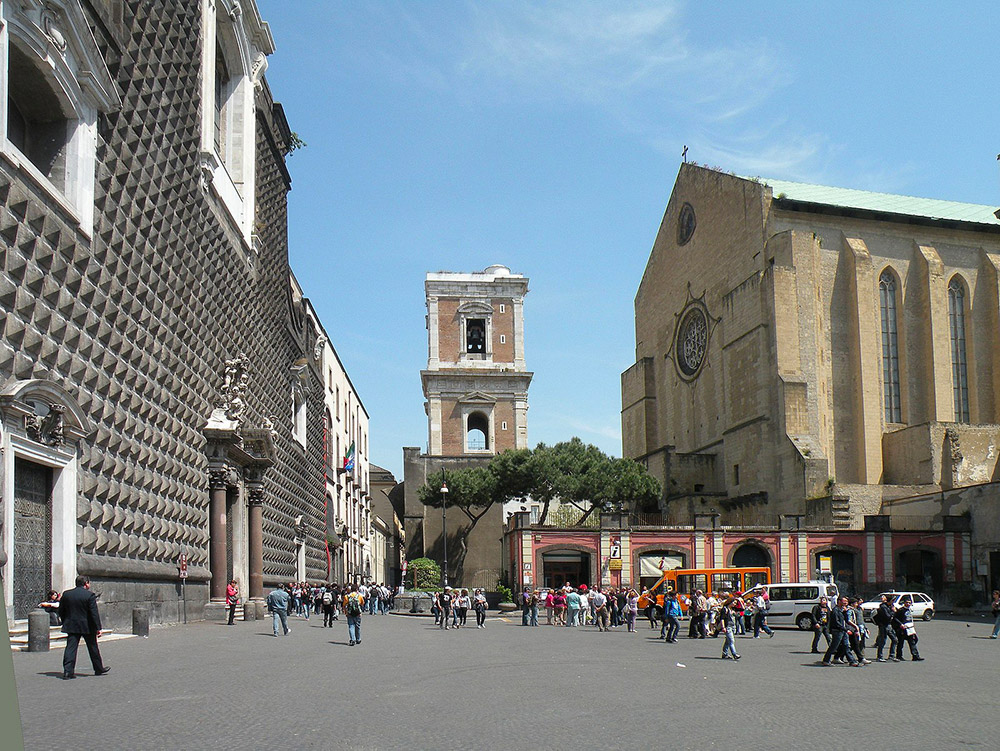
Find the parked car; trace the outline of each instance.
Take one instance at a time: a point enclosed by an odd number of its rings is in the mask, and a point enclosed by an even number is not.
[[[932,619],[935,613],[935,605],[933,600],[926,594],[919,592],[902,592],[893,591],[882,593],[871,600],[861,605],[865,621],[871,621],[874,613],[879,607],[882,595],[889,597],[889,603],[894,610],[900,607],[900,600],[905,596],[909,596],[912,602],[911,611],[913,618],[928,621]]]
[[[770,626],[793,626],[803,630],[811,630],[813,626],[812,608],[819,602],[820,597],[826,597],[831,604],[835,602],[838,595],[838,589],[836,585],[821,580],[765,585],[770,602],[770,608],[767,614],[767,621]],[[761,587],[752,589],[748,594],[755,594]]]

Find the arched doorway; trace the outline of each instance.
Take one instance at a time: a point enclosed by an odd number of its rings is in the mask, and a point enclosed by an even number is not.
[[[732,567],[740,568],[757,567],[771,567],[771,557],[768,551],[759,545],[751,543],[741,544],[733,553],[732,558]]]
[[[850,595],[855,594],[858,589],[858,554],[851,550],[831,548],[814,552],[814,571],[818,572],[821,578],[831,577],[841,594]]]
[[[914,548],[900,551],[897,558],[896,580],[901,589],[911,589],[928,592],[939,592],[943,579],[943,573],[940,553],[935,550],[923,548]]]
[[[643,551],[639,556],[639,582],[641,587],[651,587],[662,577],[663,571],[675,569],[684,568],[684,556],[681,552],[674,550],[653,550],[651,551]]]
[[[542,553],[542,572],[541,583],[544,587],[551,588],[560,587],[567,583],[577,586],[584,584],[590,586],[591,554],[576,550],[564,549]]]

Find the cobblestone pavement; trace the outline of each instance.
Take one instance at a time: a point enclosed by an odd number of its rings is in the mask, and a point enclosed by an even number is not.
[[[988,640],[989,623],[939,620],[917,625],[924,662],[821,668],[809,652],[809,633],[779,629],[773,639],[738,638],[739,663],[720,659],[721,638],[663,644],[645,624],[634,634],[553,627],[523,628],[514,620],[489,619],[487,630],[439,631],[428,619],[398,616],[364,617],[361,646],[348,647],[345,621],[323,630],[318,619],[291,619],[291,635],[274,639],[269,621],[241,623],[233,627],[205,623],[154,629],[149,638],[107,642],[102,651],[112,673],[95,678],[82,648],[77,681],[61,681],[61,651],[13,654],[26,748],[168,749],[275,748],[300,749],[614,748],[633,744],[673,748],[872,748],[872,742],[895,748],[994,748],[1000,642]]]

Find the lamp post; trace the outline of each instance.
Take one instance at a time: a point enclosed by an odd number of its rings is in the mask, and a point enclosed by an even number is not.
[[[442,468],[442,485],[440,490],[442,499],[442,528],[443,550],[443,565],[442,569],[443,583],[443,587],[448,587],[448,569],[447,546],[446,506],[448,490],[445,479],[445,470]]]

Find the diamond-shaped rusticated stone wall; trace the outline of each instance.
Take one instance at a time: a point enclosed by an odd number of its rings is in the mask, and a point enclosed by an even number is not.
[[[88,239],[47,195],[0,162],[0,308],[3,314],[0,344],[0,379],[50,378],[73,393],[96,427],[94,435],[80,442],[78,547],[91,573],[129,571],[136,577],[164,578],[184,552],[194,570],[208,568],[208,473],[202,429],[220,396],[224,360],[245,352],[251,360],[251,386],[246,396],[248,423],[272,416],[277,430],[277,465],[267,472],[265,516],[265,572],[269,578],[290,578],[294,573],[293,518],[303,513],[309,528],[308,575],[316,579],[326,574],[322,514],[322,384],[312,375],[307,453],[291,439],[291,364],[312,346],[309,337],[290,323],[285,196],[288,187],[275,148],[259,149],[258,217],[263,243],[260,257],[253,264],[212,196],[200,187],[200,2],[126,2],[119,46],[104,39],[98,24],[93,29],[123,98],[122,108],[99,121],[94,234]],[[258,146],[269,138],[260,128]]]
[[[275,137],[280,135],[274,129],[265,93],[257,126],[258,173],[257,178],[258,235],[261,250],[258,262],[259,290],[256,303],[261,322],[261,345],[250,359],[260,363],[253,376],[266,378],[268,373],[279,373],[286,389],[254,388],[258,393],[267,394],[266,414],[278,415],[279,438],[276,442],[277,466],[286,469],[280,473],[272,471],[267,475],[263,526],[264,548],[263,570],[266,582],[287,581],[295,577],[296,547],[291,533],[296,517],[302,514],[306,532],[306,571],[308,579],[319,580],[327,576],[323,502],[325,491],[323,460],[323,377],[321,372],[310,368],[307,372],[308,425],[305,451],[291,436],[292,377],[289,368],[305,351],[311,359],[315,337],[301,304],[293,301],[290,293],[287,245],[287,201],[288,179]]]

